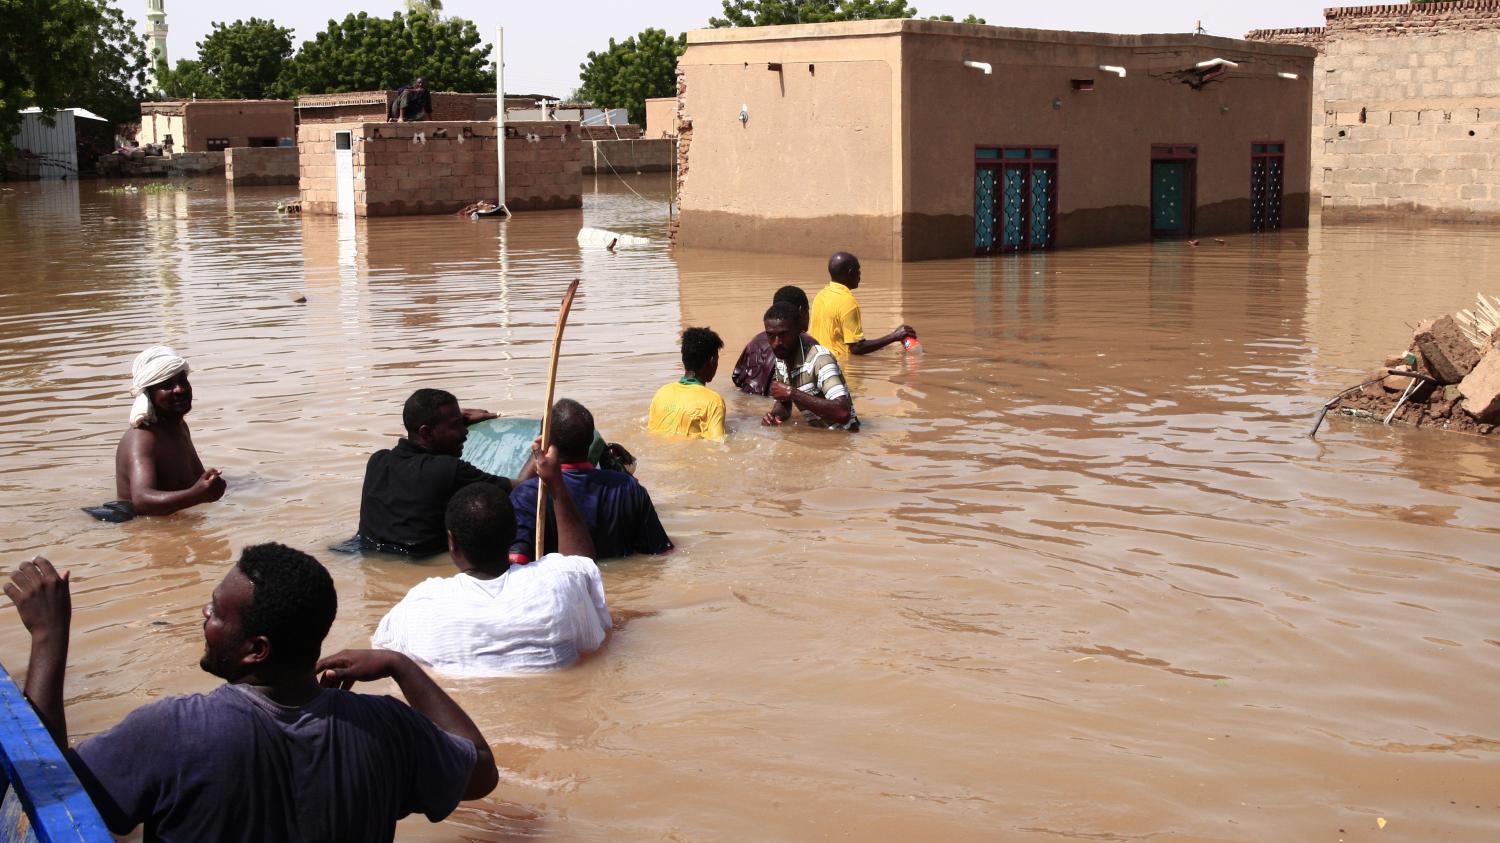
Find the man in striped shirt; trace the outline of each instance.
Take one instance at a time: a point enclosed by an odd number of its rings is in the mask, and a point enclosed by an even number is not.
[[[777,359],[769,394],[777,401],[761,422],[766,425],[780,425],[790,417],[793,406],[801,410],[808,423],[814,426],[858,431],[859,423],[839,365],[831,351],[821,345],[808,343],[801,338],[799,312],[788,302],[777,302],[765,313],[763,321],[767,339]]]

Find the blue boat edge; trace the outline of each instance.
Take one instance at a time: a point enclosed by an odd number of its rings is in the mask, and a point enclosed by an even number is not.
[[[75,841],[113,841],[112,837],[87,793],[27,700],[4,667],[0,664],[0,793],[0,843],[71,843]]]

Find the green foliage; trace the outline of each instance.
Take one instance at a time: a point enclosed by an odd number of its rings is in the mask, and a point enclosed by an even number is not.
[[[918,11],[904,0],[722,0],[724,18],[710,17],[709,24],[713,28],[738,27],[880,19],[900,19],[917,17]],[[985,24],[983,19],[970,14],[961,22]],[[928,17],[927,20],[954,21],[953,15]]]
[[[44,108],[84,107],[118,123],[138,118],[138,103],[145,93],[148,60],[145,40],[119,10],[104,0],[0,0],[0,156],[11,154],[11,142],[22,120],[17,109],[33,106]]]
[[[682,34],[674,38],[661,29],[648,28],[618,44],[611,38],[606,52],[589,52],[586,62],[580,65],[582,84],[575,94],[601,108],[624,108],[628,110],[631,122],[644,125],[646,98],[676,96],[676,64],[686,47],[686,35]]]
[[[159,86],[164,95],[170,99],[216,98],[224,96],[218,79],[208,73],[201,62],[196,60],[180,59],[174,68],[170,69],[165,68],[164,63],[159,62],[155,74]]]
[[[292,30],[278,26],[274,22],[252,17],[249,21],[237,20],[233,24],[213,23],[211,33],[197,44],[202,71],[217,81],[217,92],[209,95],[237,99],[260,99],[274,96],[285,63],[292,55]]]
[[[421,75],[431,91],[492,92],[495,85],[490,46],[483,43],[473,22],[460,18],[439,19],[425,11],[404,15],[397,11],[389,20],[362,13],[349,15],[341,22],[329,21],[328,29],[303,44],[296,56],[286,63],[278,86],[280,95],[394,89]]]

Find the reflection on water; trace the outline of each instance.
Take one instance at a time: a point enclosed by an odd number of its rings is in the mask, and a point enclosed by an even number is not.
[[[1492,839],[1500,825],[1497,688],[1496,449],[1475,438],[1332,421],[1315,443],[1304,438],[1316,404],[1408,339],[1407,322],[1468,304],[1500,258],[1500,234],[1480,229],[1341,228],[912,265],[868,263],[859,294],[871,334],[909,321],[922,333],[923,357],[883,351],[850,364],[863,433],[760,429],[765,400],[725,392],[734,436],[724,446],[656,440],[641,431],[650,395],[677,372],[676,336],[686,325],[712,325],[737,353],[779,285],[823,286],[821,259],[649,248],[611,253],[575,245],[582,224],[664,238],[666,179],[590,180],[585,209],[478,222],[444,217],[359,221],[277,216],[281,188],[224,189],[210,179],[181,194],[113,195],[79,183],[16,186],[0,192],[0,241],[10,258],[0,299],[0,489],[6,497],[5,566],[40,550],[74,571],[76,617],[68,700],[75,733],[98,731],[149,698],[213,687],[197,669],[202,603],[241,545],[269,538],[316,550],[335,574],[342,606],[328,646],[362,645],[381,614],[411,585],[448,567],[321,553],[354,527],[364,458],[400,435],[399,406],[415,386],[445,386],[470,404],[513,415],[537,413],[555,309],[569,279],[584,280],[567,335],[558,393],[588,403],[603,428],[633,451],[679,552],[602,565],[612,605],[628,622],[599,656],[561,675],[452,685],[495,745],[503,785],[441,826],[406,822],[402,839],[1142,839],[1355,839],[1372,835],[1377,815],[1402,839]],[[76,511],[111,494],[110,456],[125,419],[130,358],[155,342],[171,342],[192,361],[198,404],[191,419],[200,449],[232,482],[222,503],[162,520],[96,525]],[[14,614],[0,613],[0,653],[18,667],[26,639]]]

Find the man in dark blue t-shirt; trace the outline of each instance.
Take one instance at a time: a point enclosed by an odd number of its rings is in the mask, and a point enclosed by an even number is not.
[[[630,474],[597,468],[587,459],[595,434],[593,416],[584,406],[570,399],[560,399],[553,406],[551,417],[552,442],[562,463],[564,481],[588,528],[595,547],[595,559],[600,560],[639,553],[660,554],[672,549],[673,545],[664,530],[646,490]],[[538,481],[533,478],[515,485],[511,498],[517,521],[515,538],[511,546],[510,561],[520,563],[531,561],[535,548],[535,522]],[[545,553],[557,552],[557,539],[549,499]]]
[[[41,556],[24,563],[5,587],[33,638],[25,694],[72,765],[112,832],[125,835],[144,822],[147,841],[391,841],[399,818],[419,811],[435,823],[450,814],[460,800],[481,798],[497,785],[497,772],[487,742],[468,716],[410,658],[384,650],[345,651],[319,661],[320,646],[336,614],[336,595],[329,573],[311,556],[278,544],[248,546],[205,607],[203,669],[228,682],[210,693],[171,697],[136,709],[118,725],[68,750],[62,689],[71,613],[68,579]],[[407,701],[348,692],[354,682],[393,678]]]

